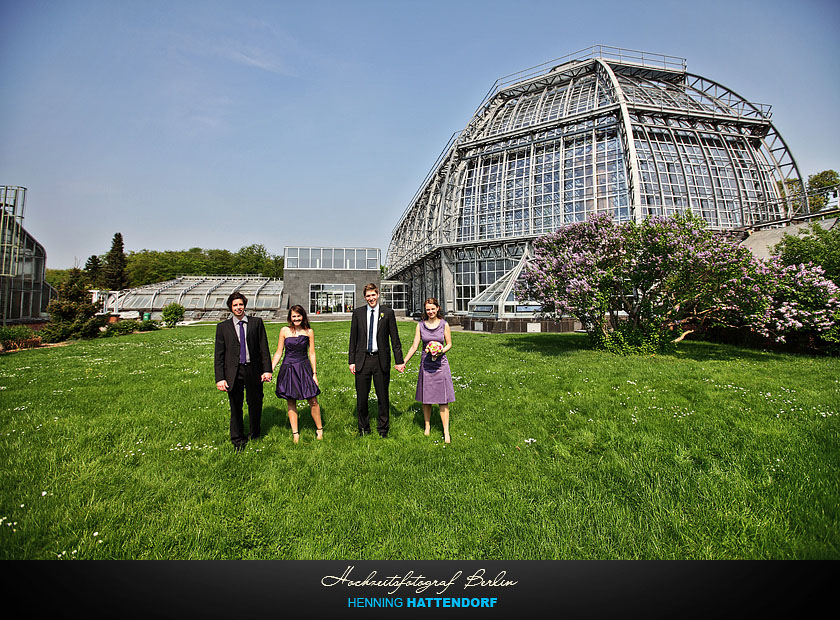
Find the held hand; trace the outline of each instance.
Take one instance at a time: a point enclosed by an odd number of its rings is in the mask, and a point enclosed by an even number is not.
[[[406,365],[405,363],[401,364],[397,364],[396,363],[395,368],[398,372],[402,373],[405,371]]]
[[[273,374],[267,372],[262,374],[261,378],[263,382],[271,382],[273,377]]]
[[[350,364],[349,367],[350,372],[355,375],[356,373],[356,365],[354,364]]]
[[[226,380],[222,380],[216,383],[216,385],[218,390],[223,391],[227,391],[230,389]]]

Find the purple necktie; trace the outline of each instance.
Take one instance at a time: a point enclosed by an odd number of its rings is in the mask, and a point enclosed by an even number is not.
[[[247,360],[246,351],[246,346],[244,326],[244,321],[239,321],[239,332],[240,350],[239,361],[241,364],[245,364]]]

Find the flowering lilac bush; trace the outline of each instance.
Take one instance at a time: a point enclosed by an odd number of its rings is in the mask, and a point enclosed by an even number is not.
[[[519,294],[542,302],[544,312],[577,316],[596,346],[618,352],[652,352],[679,340],[700,327],[746,327],[780,340],[793,329],[829,335],[837,326],[840,310],[836,288],[813,266],[786,267],[778,261],[763,263],[732,239],[707,229],[703,221],[689,215],[669,218],[652,218],[639,223],[616,224],[607,216],[596,216],[585,222],[572,224],[534,241],[534,256],[524,273]]]
[[[831,280],[840,287],[840,225],[835,224],[831,229],[824,229],[819,223],[813,222],[807,229],[799,231],[797,235],[785,234],[782,239],[773,249],[774,254],[778,255],[781,262],[787,265],[795,265],[812,262],[825,270],[825,277]]]
[[[815,341],[808,344],[836,353],[840,351],[840,288],[833,281],[826,277],[823,268],[812,264],[785,265],[776,256],[767,263],[772,289],[770,293],[774,302],[769,312],[759,330],[783,342],[791,336],[804,337]]]
[[[614,226],[608,218],[596,217],[584,222],[567,226],[554,233],[538,238],[534,243],[535,257],[523,273],[523,279],[527,292],[522,291],[522,298],[536,299],[540,301],[545,312],[557,314],[568,314],[578,317],[589,334],[605,334],[608,330],[607,317],[615,312],[618,306],[622,288],[622,257],[626,256],[625,240],[618,227]]]

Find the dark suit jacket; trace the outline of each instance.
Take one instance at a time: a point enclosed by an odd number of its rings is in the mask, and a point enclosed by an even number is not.
[[[236,377],[239,363],[239,340],[234,326],[233,317],[218,324],[216,331],[214,361],[215,379],[217,383],[223,379],[232,387]],[[246,340],[252,366],[260,374],[272,372],[271,363],[271,358],[264,324],[260,318],[248,316],[246,332]]]
[[[379,317],[377,335],[378,356],[383,372],[389,372],[391,363],[391,348],[393,348],[395,364],[402,364],[404,360],[394,313],[390,307],[380,306],[381,317]],[[370,306],[366,305],[353,310],[352,316],[349,349],[349,364],[355,364],[358,372],[363,366],[367,349],[368,330],[367,325],[367,314]]]

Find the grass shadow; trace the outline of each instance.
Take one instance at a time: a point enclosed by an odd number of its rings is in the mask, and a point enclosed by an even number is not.
[[[378,421],[379,412],[378,405],[378,400],[369,398],[368,401],[368,421],[372,432],[376,432]],[[389,402],[389,419],[394,420],[399,419],[405,412],[398,409],[394,406],[392,402]],[[358,429],[358,416],[354,399],[352,409],[346,413],[352,420],[352,428]],[[322,420],[326,429],[328,418],[325,414],[325,410],[322,403],[321,410]],[[302,410],[299,405],[299,423],[304,417],[300,415]],[[312,421],[311,416],[308,416],[311,423]]]
[[[261,422],[261,436],[267,436],[274,427],[280,427],[281,430],[285,431],[284,427],[288,427],[288,419],[286,407],[268,406],[263,407]]]
[[[430,428],[433,436],[438,431],[442,437],[444,432],[443,425],[440,415],[439,405],[432,405],[430,421]],[[413,423],[422,431],[425,429],[425,420],[423,414],[422,403],[416,402],[409,407],[407,413],[413,411],[414,415]]]
[[[281,407],[268,406],[263,408],[262,429],[262,434],[266,435],[269,429],[279,426],[282,432],[291,432],[291,427],[288,418],[288,411],[285,406]],[[300,431],[306,430],[310,430],[314,433],[316,426],[311,414],[311,408],[307,401],[299,401],[297,405],[298,419],[298,427]],[[320,411],[323,428],[327,428],[330,418],[329,412],[319,398]]]
[[[423,415],[422,407],[421,403],[415,401],[415,402],[408,407],[406,413],[413,412],[413,424],[421,429],[425,428],[425,423]]]
[[[732,361],[736,360],[757,361],[781,361],[787,356],[796,354],[723,343],[694,340],[687,340],[675,345],[672,350],[656,354],[660,357],[672,357],[680,359],[689,359],[700,362],[711,361]],[[587,335],[578,333],[563,333],[561,334],[510,334],[506,346],[518,351],[556,357],[582,351],[598,352],[591,345]],[[806,352],[800,355],[811,357]]]
[[[723,343],[718,343],[696,340],[698,341],[684,341],[676,345],[674,350],[664,355],[681,359],[689,359],[700,362],[711,361],[732,361],[736,360],[757,361],[781,361],[792,354]]]
[[[507,347],[524,352],[536,353],[548,356],[558,356],[584,350],[592,350],[587,335],[576,333],[548,333],[546,334],[506,334],[510,341],[505,343]]]

